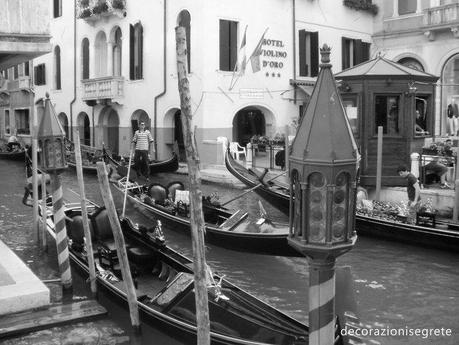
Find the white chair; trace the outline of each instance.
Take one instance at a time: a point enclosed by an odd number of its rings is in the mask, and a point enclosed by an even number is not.
[[[230,152],[235,159],[240,160],[241,160],[240,156],[243,154],[245,159],[247,156],[246,149],[237,142],[231,142],[229,145]]]

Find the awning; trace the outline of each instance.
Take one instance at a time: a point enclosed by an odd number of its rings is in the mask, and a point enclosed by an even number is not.
[[[313,85],[297,85],[300,90],[301,90],[309,97],[311,96],[313,91],[314,87]]]

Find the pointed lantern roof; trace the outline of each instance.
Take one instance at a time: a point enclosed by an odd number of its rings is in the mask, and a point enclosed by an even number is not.
[[[290,157],[290,161],[298,163],[306,162],[329,165],[332,165],[340,162],[345,163],[352,161],[356,161],[358,154],[356,143],[336,86],[335,80],[332,73],[329,55],[331,49],[326,44],[320,49],[321,57],[321,69],[305,114],[301,122],[296,135],[292,144],[292,148]]]
[[[40,124],[38,132],[38,138],[49,137],[65,137],[65,133],[59,120],[56,114],[54,107],[51,102],[49,98],[49,94],[46,92],[46,98],[44,101],[44,110],[42,118]]]
[[[335,74],[335,79],[371,79],[369,78],[378,79],[390,77],[396,79],[410,79],[417,80],[434,81],[439,80],[437,76],[412,68],[406,66],[395,62],[378,55],[378,56],[371,60],[362,63]]]

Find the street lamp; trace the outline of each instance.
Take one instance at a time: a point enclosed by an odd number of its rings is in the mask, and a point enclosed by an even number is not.
[[[48,92],[46,94],[46,98],[44,101],[44,111],[41,120],[38,132],[38,145],[41,152],[40,169],[49,173],[59,173],[68,167],[66,162],[65,141],[65,132],[62,127],[62,126],[57,117],[53,106],[50,101]]]
[[[40,168],[44,171],[50,173],[52,185],[52,191],[53,209],[56,239],[57,253],[62,284],[65,290],[72,287],[72,281],[70,269],[67,233],[65,223],[65,217],[62,188],[60,178],[58,174],[67,168],[65,145],[65,133],[57,117],[53,106],[49,98],[49,94],[46,92],[46,98],[39,106],[42,116],[37,136],[38,142],[38,146],[41,150]]]
[[[320,50],[321,56],[321,69],[309,104],[293,142],[289,162],[290,186],[291,191],[290,206],[290,231],[288,241],[291,246],[308,258],[310,271],[309,308],[309,319],[310,327],[309,344],[333,344],[335,329],[335,310],[334,306],[335,284],[335,259],[352,248],[357,238],[354,230],[357,171],[359,155],[352,131],[339,95],[331,69],[330,58],[330,48],[325,44]]]

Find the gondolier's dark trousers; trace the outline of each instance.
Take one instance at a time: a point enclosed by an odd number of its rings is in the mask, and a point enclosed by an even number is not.
[[[137,173],[147,177],[149,176],[149,167],[148,162],[149,164],[148,154],[148,150],[135,150],[134,160],[135,164],[135,168]]]

